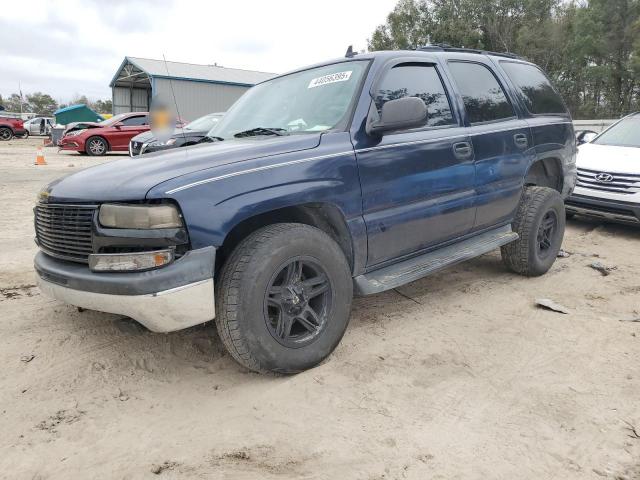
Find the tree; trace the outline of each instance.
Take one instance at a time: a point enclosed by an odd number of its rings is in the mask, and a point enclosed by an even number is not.
[[[26,95],[29,111],[40,115],[49,116],[53,115],[53,112],[57,110],[58,106],[57,102],[53,99],[50,95],[39,92],[34,92],[36,93]]]
[[[112,111],[112,100],[108,99],[106,100],[98,100],[92,104],[92,109],[99,113],[111,113]]]
[[[368,42],[370,50],[393,49],[412,49],[427,43],[445,43],[455,46],[515,53],[541,66],[550,76],[561,92],[575,118],[615,117],[640,109],[640,0],[591,0],[587,1],[567,0],[400,0],[383,25],[377,26]]]
[[[18,93],[12,93],[4,102],[5,109],[10,112],[15,112],[28,111],[29,109],[28,103],[23,100]]]

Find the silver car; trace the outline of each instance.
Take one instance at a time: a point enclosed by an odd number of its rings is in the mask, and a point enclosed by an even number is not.
[[[52,117],[36,117],[24,122],[24,127],[30,135],[49,135],[55,121]]]

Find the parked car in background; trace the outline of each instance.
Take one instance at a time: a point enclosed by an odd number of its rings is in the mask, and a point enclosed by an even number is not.
[[[580,215],[640,226],[640,112],[625,117],[588,142],[578,147],[577,163],[578,173],[576,189],[566,203],[566,209],[569,216]]]
[[[55,122],[54,118],[50,117],[36,117],[31,119],[24,122],[24,127],[30,135],[49,135],[51,131]]]
[[[144,132],[132,138],[129,147],[129,152],[130,156],[134,156],[175,148],[192,145],[199,143],[204,139],[209,131],[217,124],[225,113],[212,113],[199,118],[189,123],[182,128],[176,128],[175,132],[169,139],[161,141],[157,140],[151,131]]]
[[[82,122],[82,128],[77,127],[67,129],[58,144],[61,150],[75,151],[93,156],[103,155],[110,151],[127,151],[131,138],[150,129],[148,112],[131,112],[117,115],[108,120],[99,123],[87,122]]]
[[[169,332],[215,319],[221,341],[236,361],[253,371],[293,373],[316,366],[336,348],[348,325],[353,294],[368,295],[391,289],[500,247],[505,267],[523,276],[540,276],[550,269],[561,247],[565,226],[564,201],[574,188],[576,144],[572,121],[564,103],[539,67],[510,55],[430,46],[421,51],[381,51],[324,62],[264,81],[247,91],[208,134],[216,141],[188,147],[188,156],[177,150],[99,165],[54,181],[41,192],[34,212],[38,252],[34,260],[41,292],[75,306],[130,316],[154,331]]]
[[[6,141],[10,140],[14,137],[28,137],[29,133],[24,127],[23,119],[13,117],[5,116],[0,116],[0,141]]]

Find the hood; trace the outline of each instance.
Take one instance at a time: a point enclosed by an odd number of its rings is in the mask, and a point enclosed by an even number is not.
[[[188,129],[176,128],[171,138],[188,137],[204,137],[209,131],[190,130]],[[150,130],[138,135],[132,138],[132,141],[144,143],[147,143],[155,139],[154,133]]]
[[[66,134],[72,131],[85,129],[90,128],[97,128],[104,127],[104,125],[100,123],[96,122],[73,122],[66,125],[65,129],[63,134]]]
[[[49,202],[91,202],[143,200],[150,189],[162,182],[199,171],[215,169],[220,166],[258,158],[316,148],[320,141],[320,134],[273,137],[256,137],[203,144],[123,159],[95,166],[59,179],[48,185],[46,189]]]
[[[640,148],[602,145],[591,143],[587,143],[578,147],[577,163],[577,167],[590,170],[617,173],[640,174]]]
[[[154,136],[151,130],[149,130],[135,136],[130,140],[133,142],[138,142],[143,143],[148,142],[154,139]]]

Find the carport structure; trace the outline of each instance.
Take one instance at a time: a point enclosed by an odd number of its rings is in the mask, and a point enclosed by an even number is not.
[[[131,57],[125,57],[109,85],[112,89],[113,114],[137,111],[148,111],[152,98],[157,98],[168,104],[173,106],[174,94],[180,116],[188,121],[209,113],[227,110],[248,88],[275,75],[271,73],[239,69],[227,68],[215,65],[204,65]]]

